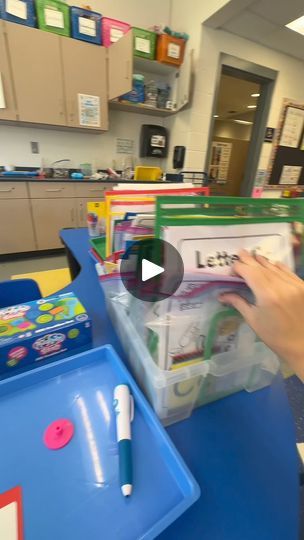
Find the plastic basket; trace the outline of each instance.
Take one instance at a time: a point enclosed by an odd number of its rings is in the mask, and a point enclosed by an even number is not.
[[[73,6],[70,8],[71,12],[71,37],[80,40],[99,45],[102,43],[101,38],[101,23],[102,15],[99,13]]]
[[[156,47],[156,40],[157,36],[156,33],[144,29],[133,27],[133,43],[134,55],[153,60],[155,59]]]
[[[167,34],[163,34],[158,36],[157,41],[157,49],[156,58],[159,62],[168,64],[173,65],[179,66],[183,63],[185,47],[186,43],[184,39],[174,37]]]
[[[38,25],[39,29],[50,32],[69,37],[70,35],[70,6],[58,0],[36,0],[36,9],[37,13]]]
[[[120,38],[130,30],[131,26],[130,24],[114,19],[103,16],[101,24],[102,38],[102,42],[105,47],[109,47],[113,43],[117,42]]]
[[[249,355],[238,356],[235,351],[212,356],[211,359],[170,371],[161,370],[155,363],[145,344],[128,316],[127,310],[128,300],[128,293],[118,290],[120,279],[114,279],[111,285],[111,280],[101,283],[105,294],[108,310],[123,347],[128,357],[129,366],[139,385],[147,397],[156,413],[164,425],[169,425],[187,418],[191,415],[194,408],[227,396],[242,390],[252,391],[260,389],[270,384],[279,369],[279,362],[275,354],[263,344],[257,341],[254,352]]]
[[[10,22],[16,23],[31,27],[36,27],[36,17],[34,0],[0,0],[0,18]]]
[[[159,167],[154,167],[136,166],[135,169],[134,180],[139,181],[159,181],[162,175],[162,169]]]

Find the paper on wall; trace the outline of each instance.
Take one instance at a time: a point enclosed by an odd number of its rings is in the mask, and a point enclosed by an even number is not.
[[[281,175],[279,182],[281,184],[298,184],[299,179],[302,171],[303,166],[283,166],[282,172]]]
[[[79,121],[80,125],[90,127],[100,127],[100,100],[99,96],[95,96],[83,94],[78,94],[79,117]]]
[[[78,23],[79,33],[80,33],[87,36],[96,37],[97,33],[96,28],[96,21],[88,18],[86,17],[79,17],[78,19]]]
[[[44,10],[45,20],[45,24],[52,27],[64,29],[64,17],[62,12],[57,10],[46,8]]]
[[[6,5],[5,9],[8,14],[12,15],[21,19],[26,20],[27,18],[27,6],[26,2],[19,0],[6,0]]]
[[[135,49],[138,51],[143,52],[149,54],[150,52],[150,40],[144,38],[136,37],[135,40]]]
[[[230,225],[223,226],[213,225],[203,227],[195,225],[191,226],[165,227],[162,232],[162,238],[173,245],[179,251],[184,261],[185,271],[196,271],[203,273],[226,275],[231,275],[233,263],[237,259],[239,251],[243,249],[263,255],[273,261],[282,262],[294,271],[294,260],[291,242],[291,223],[256,223],[254,224]]]
[[[304,110],[293,107],[287,107],[287,110],[283,128],[281,133],[280,146],[284,146],[288,147],[297,148],[299,145],[299,140],[303,130],[304,120]]]
[[[219,180],[227,180],[229,168],[232,149],[232,143],[227,143],[223,142],[213,141],[212,144],[212,152],[211,161],[209,169],[209,174],[212,179]]]

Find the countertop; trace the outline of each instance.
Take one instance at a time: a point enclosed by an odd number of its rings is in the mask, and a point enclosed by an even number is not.
[[[82,183],[90,183],[107,184],[111,183],[115,185],[119,183],[126,184],[137,184],[142,182],[138,181],[119,179],[113,179],[111,178],[99,180],[80,179],[66,178],[48,178],[40,179],[36,177],[21,176],[19,177],[12,177],[4,176],[0,175],[0,181],[17,182],[34,182],[38,183],[43,182],[61,182],[59,183],[65,182],[69,183],[73,182]],[[170,184],[170,182],[158,181],[144,181],[141,183],[153,184],[159,184],[166,183]]]

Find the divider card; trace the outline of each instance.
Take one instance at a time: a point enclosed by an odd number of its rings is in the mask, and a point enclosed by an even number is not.
[[[238,254],[242,248],[250,252],[262,255],[272,261],[282,262],[294,271],[294,260],[292,244],[292,232],[290,223],[262,223],[230,224],[226,225],[201,225],[164,227],[162,231],[162,238],[173,245],[181,254],[186,271],[195,271],[206,274],[231,275],[234,262],[238,259]]]
[[[0,494],[0,540],[24,540],[22,513],[22,493],[20,487],[17,487]]]

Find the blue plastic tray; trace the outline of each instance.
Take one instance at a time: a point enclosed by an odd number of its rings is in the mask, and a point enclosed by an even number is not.
[[[130,375],[110,345],[105,346],[36,369],[0,382],[0,408],[1,430],[0,461],[0,494],[21,485],[23,497],[24,534],[26,539],[35,540],[133,540],[154,538],[177,518],[199,497],[200,491],[198,486]],[[116,439],[115,417],[113,410],[113,389],[119,383],[129,383],[135,402],[135,417],[132,425],[133,437],[134,491],[128,500],[122,496],[119,484],[119,466]],[[75,433],[72,440],[65,448],[55,451],[48,450],[43,443],[43,432],[51,422],[62,417],[70,419],[74,423]]]

